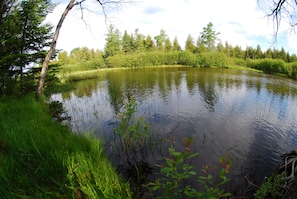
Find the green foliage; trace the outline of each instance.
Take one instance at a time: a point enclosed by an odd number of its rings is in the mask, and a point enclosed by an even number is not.
[[[165,46],[164,47],[165,43],[166,40],[167,36],[167,35],[165,31],[166,30],[161,29],[160,32],[161,33],[153,38],[156,40],[156,45],[157,49],[163,51]]]
[[[79,71],[83,71],[96,69],[105,67],[105,63],[103,57],[103,51],[98,51],[90,50],[84,47],[85,48],[77,48],[72,50],[70,54],[71,55],[67,55],[67,52],[63,51],[58,53],[58,64],[60,64],[61,65],[59,73],[60,76],[66,76],[74,72]]]
[[[292,62],[294,63],[288,63],[288,67],[290,71],[290,75],[289,76],[294,79],[297,79],[297,62]]]
[[[186,40],[185,46],[185,50],[189,51],[193,53],[195,51],[196,47],[194,43],[194,41],[193,37],[189,34]]]
[[[265,58],[267,59],[253,60],[248,60],[247,64],[249,65],[247,66],[256,69],[261,70],[266,73],[273,74],[278,74],[290,75],[290,72],[289,65],[284,62],[283,60],[279,59],[271,59]]]
[[[160,168],[160,172],[164,177],[159,178],[154,182],[150,182],[148,185],[151,191],[156,191],[161,190],[162,195],[157,198],[181,198],[184,196],[191,194],[191,187],[188,185],[184,187],[182,181],[196,175],[196,171],[193,171],[193,166],[187,163],[187,161],[197,156],[199,153],[190,154],[189,148],[192,142],[191,137],[189,140],[185,138],[185,140],[187,146],[185,152],[179,152],[175,150],[173,142],[172,141],[172,146],[168,148],[169,156],[168,158],[164,158],[164,165],[155,165]]]
[[[116,30],[114,25],[110,25],[108,29],[107,38],[106,37],[105,54],[106,59],[107,57],[115,55],[120,52],[121,46],[121,37],[120,33],[118,29],[117,28]]]
[[[24,76],[26,71],[25,68],[29,68],[34,64],[38,64],[45,56],[45,50],[49,45],[49,41],[52,36],[51,31],[52,27],[50,24],[44,23],[46,16],[53,8],[53,4],[48,0],[38,0],[33,2],[28,0],[18,1],[5,0],[1,2],[1,6],[0,13],[1,11],[0,26],[0,41],[1,45],[0,52],[0,70],[1,74],[0,83],[0,94],[10,94],[17,91],[23,94],[22,86],[19,85],[25,82],[20,82]]]
[[[143,117],[135,117],[137,106],[136,102],[132,99],[125,105],[123,113],[119,113],[120,123],[115,129],[115,137],[112,148],[114,149],[113,154],[117,155],[116,161],[117,165],[120,165],[119,170],[124,177],[129,180],[130,186],[132,191],[135,198],[139,198],[143,195],[144,184],[146,183],[148,174],[151,174],[152,169],[149,165],[147,158],[152,152],[153,144],[153,135],[149,134],[148,125],[144,120]]]
[[[164,164],[156,166],[160,168],[160,173],[163,177],[157,179],[156,181],[148,183],[149,189],[153,192],[161,191],[161,196],[157,197],[158,198],[210,198],[208,199],[230,196],[230,193],[225,193],[224,189],[220,187],[224,185],[230,180],[226,176],[230,170],[231,165],[232,161],[229,156],[219,158],[223,168],[222,167],[218,177],[219,181],[217,184],[213,183],[213,177],[210,173],[210,170],[206,165],[202,170],[205,176],[198,176],[198,182],[204,186],[204,191],[198,191],[194,188],[189,185],[185,185],[183,182],[188,179],[197,176],[197,172],[193,171],[193,166],[187,163],[192,159],[199,155],[196,153],[191,153],[190,148],[192,144],[192,138],[184,138],[183,140],[185,144],[185,151],[181,152],[176,151],[174,145],[174,141],[171,141],[171,147],[168,148],[169,153],[169,157],[164,157]]]
[[[123,183],[122,179],[118,176],[107,160],[103,152],[103,147],[100,141],[96,138],[89,136],[77,136],[72,134],[67,127],[53,121],[47,111],[47,107],[41,102],[35,100],[34,96],[27,96],[20,99],[11,98],[5,98],[0,100],[0,187],[0,193],[2,198],[131,198],[131,194],[127,183]]]
[[[119,114],[120,123],[115,129],[116,136],[116,140],[115,148],[117,149],[117,153],[120,154],[120,157],[123,157],[122,163],[125,164],[133,165],[139,162],[143,161],[142,153],[145,153],[146,147],[150,146],[149,140],[150,142],[151,136],[148,132],[148,125],[141,116],[135,119],[135,115],[137,106],[136,101],[132,99],[125,105],[123,113]]]
[[[199,66],[198,60],[197,56],[192,53],[189,51],[180,51],[178,54],[178,64],[182,65],[191,66]]]
[[[134,54],[126,55],[118,55],[110,57],[106,60],[108,67],[139,67],[150,66],[169,65],[173,65],[177,64],[184,65],[197,66],[197,56],[190,52],[186,51],[176,51],[166,52],[157,51],[153,52],[150,52]]]
[[[206,27],[203,27],[203,31],[199,34],[201,34],[201,39],[202,43],[206,46],[208,50],[211,50],[215,48],[215,44],[218,39],[218,36],[220,33],[213,30],[213,23],[211,22],[209,22]]]
[[[279,198],[281,197],[280,192],[286,182],[286,174],[284,171],[283,173],[274,175],[272,175],[266,179],[266,180],[257,191],[254,195],[255,199],[264,199],[268,197],[275,198]]]
[[[198,183],[204,185],[204,191],[198,191],[194,188],[189,185],[185,185],[183,182],[188,179],[197,176],[197,172],[193,171],[193,166],[187,162],[199,155],[196,153],[191,153],[190,148],[192,144],[192,138],[184,138],[183,140],[185,144],[185,151],[181,152],[176,151],[174,145],[174,141],[170,142],[173,144],[168,149],[169,157],[164,158],[164,165],[156,165],[160,168],[160,172],[163,177],[157,179],[156,181],[148,183],[148,186],[152,192],[161,191],[161,196],[157,197],[158,198],[208,198],[210,199],[223,197],[230,196],[230,193],[225,193],[224,189],[220,187],[224,185],[230,180],[226,176],[230,169],[232,162],[228,156],[219,158],[223,168],[219,173],[219,181],[217,184],[213,183],[213,177],[210,173],[210,171],[206,165],[202,170],[206,176],[198,176]]]
[[[206,67],[204,68],[213,67],[222,67],[222,68],[227,66],[228,64],[228,58],[225,54],[221,52],[211,51],[212,52],[208,52],[200,53],[198,57],[198,62],[200,67]]]
[[[238,66],[242,66],[246,67],[247,65],[247,64],[246,60],[238,58],[231,58],[230,62],[235,65]]]

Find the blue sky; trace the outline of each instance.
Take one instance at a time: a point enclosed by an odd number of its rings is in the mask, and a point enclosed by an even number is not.
[[[265,11],[259,8],[256,0],[209,0],[205,1],[193,0],[143,0],[131,5],[126,5],[115,11],[107,12],[107,18],[105,18],[95,0],[87,0],[87,6],[91,12],[85,11],[83,16],[84,20],[81,19],[81,13],[79,9],[72,10],[67,17],[61,30],[60,36],[56,47],[70,52],[73,48],[80,47],[85,47],[97,49],[103,49],[105,44],[105,35],[109,24],[114,24],[122,34],[126,29],[129,33],[133,33],[138,27],[140,34],[155,36],[159,34],[161,29],[164,29],[172,42],[175,36],[183,48],[186,39],[189,34],[196,40],[203,28],[211,21],[214,25],[215,31],[220,32],[219,37],[223,43],[226,41],[233,46],[238,45],[244,49],[248,46],[256,47],[259,43],[263,50],[272,47],[280,49],[284,47],[286,51],[297,54],[297,33],[292,32],[288,24],[284,20],[281,25],[276,44],[273,37],[274,30],[272,21],[266,17]],[[67,4],[67,0],[53,0],[59,3],[52,14],[47,17],[48,21],[56,25]]]

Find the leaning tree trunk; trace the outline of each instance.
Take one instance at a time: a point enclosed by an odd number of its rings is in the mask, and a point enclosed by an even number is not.
[[[40,77],[37,90],[37,94],[39,97],[42,93],[43,88],[44,86],[46,74],[48,69],[48,65],[54,51],[55,51],[56,45],[60,30],[65,19],[69,11],[73,8],[75,4],[74,3],[75,0],[70,0],[69,4],[68,4],[63,13],[60,19],[55,31],[54,36],[51,43],[50,48],[43,62],[42,67],[40,74]]]

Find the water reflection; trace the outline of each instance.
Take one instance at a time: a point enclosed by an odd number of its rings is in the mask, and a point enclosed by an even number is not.
[[[296,110],[297,106],[297,87],[294,81],[253,72],[217,69],[200,69],[185,67],[167,67],[165,68],[150,68],[103,72],[99,79],[91,80],[86,80],[76,83],[76,89],[71,92],[53,95],[52,99],[62,101],[68,113],[71,117],[71,128],[76,132],[91,130],[100,134],[111,135],[117,122],[116,115],[122,111],[124,105],[129,98],[136,98],[138,106],[138,115],[143,116],[149,121],[154,132],[161,137],[175,135],[178,147],[181,143],[181,139],[185,136],[193,136],[195,150],[200,152],[199,159],[193,162],[198,171],[204,164],[214,165],[218,164],[218,157],[223,154],[229,152],[234,161],[232,175],[257,177],[255,182],[259,183],[280,161],[279,156],[297,147],[297,138],[296,134],[297,120]],[[238,184],[238,178],[233,178],[233,184]]]

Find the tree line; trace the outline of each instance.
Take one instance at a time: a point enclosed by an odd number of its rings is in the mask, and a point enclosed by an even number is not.
[[[125,30],[123,34],[113,25],[109,26],[106,36],[106,42],[103,50],[96,50],[85,47],[73,49],[69,54],[65,51],[58,53],[58,63],[63,64],[62,73],[68,73],[76,71],[95,69],[105,67],[140,67],[156,65],[187,65],[201,67],[209,67],[213,66],[220,67],[227,67],[231,65],[235,65],[246,66],[264,71],[270,73],[281,73],[295,78],[295,66],[297,62],[297,58],[296,54],[291,54],[283,49],[269,48],[266,50],[262,50],[260,44],[255,47],[248,46],[244,49],[237,45],[235,46],[230,45],[228,42],[222,43],[219,37],[220,33],[215,31],[213,25],[210,21],[203,29],[196,41],[190,33],[185,42],[183,50],[176,36],[172,42],[164,29],[161,29],[159,34],[154,36],[141,34],[138,28],[133,33],[129,33]],[[278,66],[276,71],[271,65]]]
[[[275,48],[272,49],[262,50],[260,45],[255,46],[257,47],[248,46],[243,50],[239,45],[233,46],[227,42],[222,43],[218,37],[219,33],[213,30],[213,25],[210,21],[203,29],[196,41],[190,33],[188,36],[185,43],[184,50],[182,49],[177,37],[172,41],[163,29],[160,30],[160,34],[155,36],[141,34],[137,28],[134,33],[129,33],[125,30],[123,35],[114,25],[110,25],[106,37],[106,42],[104,50],[96,50],[85,48],[87,47],[73,49],[69,54],[65,51],[60,52],[57,59],[64,64],[75,63],[80,61],[97,60],[100,66],[104,66],[104,60],[99,61],[100,55],[105,61],[109,57],[135,54],[139,53],[158,52],[164,52],[168,53],[174,51],[188,51],[192,53],[197,54],[208,52],[220,52],[231,58],[248,59],[261,59],[266,58],[277,59],[281,59],[286,62],[297,62],[297,57],[295,53],[291,54],[282,47],[280,50]],[[96,68],[96,64],[88,68]]]

